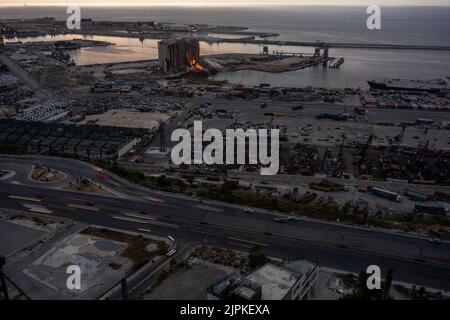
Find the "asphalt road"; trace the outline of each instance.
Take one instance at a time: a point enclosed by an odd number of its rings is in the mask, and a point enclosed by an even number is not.
[[[377,264],[386,272],[388,268],[394,268],[395,280],[414,283],[450,291],[450,246],[447,242],[440,245],[430,244],[424,239],[307,220],[281,224],[272,221],[272,216],[264,213],[247,214],[241,209],[213,203],[199,203],[191,200],[167,197],[161,202],[155,198],[155,201],[101,196],[50,189],[0,183],[0,202],[2,207],[19,210],[29,210],[30,205],[47,208],[51,215],[73,219],[80,222],[138,232],[149,232],[156,235],[169,235],[175,238],[178,244],[186,244],[207,242],[208,244],[231,248],[245,249],[257,244],[265,248],[268,253],[281,258],[292,259],[305,258],[319,263],[324,266],[356,272],[366,269],[370,264]],[[16,198],[18,196],[34,197],[33,201]],[[422,258],[425,262],[415,261]]]

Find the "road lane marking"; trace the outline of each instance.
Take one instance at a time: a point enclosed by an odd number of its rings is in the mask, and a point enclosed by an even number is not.
[[[156,221],[148,221],[149,224],[152,224],[166,227],[173,228],[174,228],[174,229],[179,227],[178,225],[172,224]]]
[[[100,209],[96,207],[92,206],[76,204],[68,204],[67,206],[71,208],[82,209],[92,211],[99,211]]]
[[[30,208],[29,211],[34,212],[48,214],[50,214],[54,211],[41,207],[42,208],[36,207],[34,208]]]
[[[198,233],[208,235],[221,237],[225,236],[222,234],[216,233],[204,231],[192,229],[188,230],[195,233]]]
[[[129,218],[121,216],[113,216],[113,219],[122,220],[127,221],[140,223],[144,224],[148,224],[149,222],[150,221],[138,220],[140,219]]]
[[[267,247],[268,245],[269,244],[260,243],[248,240],[236,238],[230,237],[226,238],[229,240],[240,242],[251,244],[259,246],[263,246]]]
[[[146,220],[152,220],[152,221],[156,220],[155,218],[144,215],[128,213],[124,214],[129,217],[136,218],[138,218]]]
[[[151,197],[147,196],[146,198],[145,196],[145,199],[151,201],[159,203],[164,203],[165,201],[163,199]]]
[[[24,207],[28,208],[29,211],[34,212],[47,214],[51,214],[53,211],[48,209],[48,208],[31,204],[23,204]]]
[[[14,195],[9,195],[8,197],[13,199],[29,201],[36,202],[40,202],[43,200],[38,198],[28,196]]]
[[[196,207],[200,209],[201,209],[214,212],[222,213],[225,211],[222,209],[213,207],[202,205],[197,205]]]
[[[122,220],[127,221],[145,224],[150,224],[157,225],[165,227],[174,228],[178,228],[179,226],[177,225],[166,223],[150,220],[143,220],[134,218],[130,218],[123,216],[113,216],[114,219]]]
[[[138,228],[138,230],[144,232],[151,233],[151,230],[142,228]]]
[[[74,211],[74,208],[69,208],[65,206],[61,205],[53,204],[49,204],[48,207],[54,209],[59,210],[70,211]]]

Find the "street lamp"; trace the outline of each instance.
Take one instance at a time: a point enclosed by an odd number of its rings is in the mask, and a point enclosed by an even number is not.
[[[5,278],[3,271],[3,267],[6,263],[6,259],[5,257],[0,255],[0,282],[3,294],[4,300],[9,300],[9,298],[7,286]]]

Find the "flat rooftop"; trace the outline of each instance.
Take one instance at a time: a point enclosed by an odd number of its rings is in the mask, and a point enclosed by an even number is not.
[[[90,122],[95,122],[95,124],[103,126],[123,127],[130,128],[141,128],[150,130],[158,127],[159,125],[158,120],[167,121],[171,116],[168,114],[156,112],[141,112],[133,110],[119,109],[111,109],[102,114],[98,114],[92,115],[87,116],[85,120],[78,124],[86,124]]]
[[[268,263],[254,271],[246,277],[249,280],[261,285],[262,292],[261,293],[261,300],[279,300],[283,299],[299,278],[297,275],[290,271],[283,268],[270,263]]]

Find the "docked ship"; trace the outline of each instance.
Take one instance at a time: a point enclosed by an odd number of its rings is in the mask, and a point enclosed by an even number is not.
[[[338,60],[333,63],[332,64],[331,62],[329,67],[332,68],[339,68],[344,62],[344,58],[339,58]]]
[[[392,90],[418,91],[434,92],[438,92],[446,90],[450,90],[450,85],[448,81],[444,79],[424,80],[420,80],[398,79],[392,78],[390,79],[380,79],[368,81],[369,86],[373,89]]]

